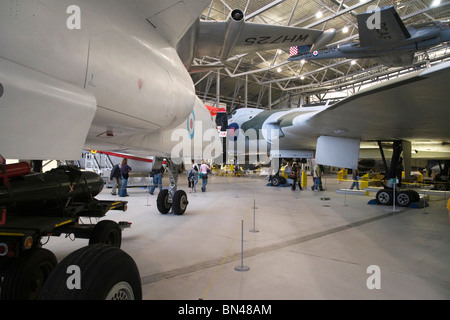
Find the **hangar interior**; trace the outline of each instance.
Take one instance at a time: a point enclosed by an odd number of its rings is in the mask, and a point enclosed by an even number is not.
[[[289,61],[289,47],[276,50],[234,56],[225,63],[224,68],[198,73],[192,75],[198,96],[206,102],[226,104],[228,110],[233,110],[237,105],[267,109],[302,107],[305,104],[333,102],[348,96],[371,84],[401,76],[418,69],[427,67],[427,63],[437,63],[448,60],[450,55],[447,42],[416,53],[413,65],[400,67],[388,67],[372,59],[330,59],[310,61]],[[204,12],[202,18],[206,20],[221,21],[226,20],[232,9],[241,9],[245,14],[245,21],[258,23],[324,30],[331,28],[336,29],[336,36],[328,46],[358,41],[358,28],[355,15],[366,11],[372,6],[382,7],[394,6],[405,25],[434,21],[449,21],[450,9],[446,1],[423,0],[399,1],[382,0],[376,1],[369,0],[335,1],[264,0],[258,1],[236,0],[214,0]],[[217,57],[195,57],[194,65],[213,67],[220,63]]]
[[[152,196],[146,184],[128,188],[127,212],[111,211],[104,218],[119,223],[125,221],[132,223],[122,231],[121,248],[134,259],[139,270],[144,300],[368,300],[450,300],[450,231],[449,191],[435,191],[422,184],[417,188],[421,205],[411,208],[373,204],[374,190],[350,190],[352,180],[349,173],[334,168],[323,175],[323,191],[311,191],[312,177],[305,177],[302,190],[291,190],[290,185],[275,187],[268,184],[267,176],[249,170],[244,174],[213,169],[204,193],[199,180],[195,193],[189,189],[185,173],[178,175],[179,188],[187,191],[189,201],[186,213],[179,215],[173,213],[161,214],[157,207],[158,189]],[[237,108],[250,107],[272,110],[336,102],[357,92],[369,85],[403,76],[411,72],[450,60],[450,43],[443,43],[427,50],[417,52],[412,66],[388,67],[372,59],[330,59],[314,61],[288,61],[290,48],[233,56],[223,64],[215,57],[195,57],[194,65],[211,70],[191,73],[197,95],[208,105],[226,107],[228,114]],[[324,30],[335,27],[337,34],[331,45],[358,41],[357,15],[372,5],[380,7],[393,5],[406,24],[446,20],[450,19],[450,2],[434,0],[365,0],[213,0],[201,15],[204,20],[225,21],[232,10],[238,8],[245,12],[245,21]],[[42,246],[52,251],[59,262],[76,250],[88,244],[88,239],[75,239],[69,234],[65,236],[46,238]],[[99,199],[113,202],[118,199],[107,186],[98,194]],[[445,150],[440,159],[448,159],[450,150]],[[168,176],[164,175],[162,186],[169,186]],[[94,218],[83,221],[88,225]]]
[[[126,219],[133,222],[132,227],[124,231],[122,248],[135,258],[141,273],[144,300],[279,300],[316,299],[448,299],[450,295],[449,279],[446,270],[449,265],[449,225],[446,206],[448,193],[428,193],[424,188],[420,199],[431,205],[412,209],[369,205],[374,192],[349,190],[351,178],[340,180],[336,172],[327,172],[324,178],[324,191],[316,192],[310,190],[312,183],[309,176],[301,191],[267,186],[266,176],[257,174],[235,175],[232,171],[216,171],[209,179],[206,192],[200,192],[200,180],[196,193],[189,193],[189,209],[183,216],[161,215],[155,205],[155,196],[149,195],[146,188],[130,188],[128,214],[110,213],[109,219],[117,220]],[[297,108],[307,104],[333,102],[348,96],[373,83],[395,78],[436,63],[448,60],[450,56],[448,42],[418,53],[413,65],[405,67],[387,67],[372,60],[334,59],[304,62],[288,62],[288,49],[253,53],[230,58],[223,67],[215,68],[221,62],[215,57],[196,57],[194,64],[212,68],[211,70],[192,74],[198,96],[208,105],[226,106],[228,113],[238,107],[255,107],[265,109]],[[246,20],[262,23],[320,29],[335,28],[338,32],[333,44],[359,40],[355,17],[370,5],[385,6],[393,4],[406,24],[448,19],[450,15],[448,2],[415,0],[407,1],[335,1],[263,0],[259,1],[214,0],[204,12],[202,19],[225,21],[232,9],[241,8],[246,14]],[[65,239],[50,239],[49,244],[61,257],[81,245],[75,242],[68,248]],[[181,188],[187,189],[186,179],[180,175]],[[102,193],[103,197],[110,198],[108,190]],[[163,186],[169,182],[164,177]]]

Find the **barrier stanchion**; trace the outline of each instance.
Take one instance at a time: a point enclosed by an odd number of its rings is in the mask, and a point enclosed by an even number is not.
[[[236,178],[236,173],[234,174],[235,190],[235,198],[239,198],[238,193],[238,186]]]
[[[235,269],[237,271],[246,271],[250,270],[250,267],[248,266],[244,266],[243,261],[243,241],[244,243],[243,236],[243,230],[244,220],[242,220],[241,225],[241,264],[240,266],[236,266]]]
[[[344,189],[344,206],[348,206],[346,202],[346,190],[348,189]]]
[[[256,206],[256,202],[254,199],[253,214],[253,229],[248,231],[255,233],[259,232],[259,230],[256,230],[255,226],[256,216],[255,210],[257,209]]]
[[[393,186],[393,198],[392,196],[393,204],[393,208],[391,210],[387,209],[385,211],[397,212],[401,212],[402,210],[400,209],[396,209],[396,184],[398,183],[398,179],[394,178],[393,178],[389,180],[392,182]]]
[[[426,194],[424,191],[423,196],[423,207],[424,211],[423,212],[424,214],[428,214],[430,212],[425,211],[426,203]]]
[[[147,206],[151,206],[149,203],[149,193],[150,187],[148,187],[146,192],[147,196]]]

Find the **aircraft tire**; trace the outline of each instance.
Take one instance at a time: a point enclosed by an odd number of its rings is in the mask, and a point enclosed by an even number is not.
[[[412,202],[416,202],[420,201],[420,196],[418,192],[414,190],[408,190],[408,191],[411,195]]]
[[[162,214],[167,214],[170,210],[172,205],[173,204],[169,203],[169,191],[168,189],[164,189],[158,194],[157,201],[157,205],[158,211]]]
[[[96,224],[93,230],[89,241],[89,245],[100,243],[107,244],[115,247],[120,248],[121,244],[122,236],[122,230],[116,222],[108,220],[103,220]]]
[[[392,205],[393,203],[393,198],[392,191],[384,189],[380,190],[379,190],[376,195],[376,202],[381,205]]]
[[[73,252],[61,261],[61,262],[54,270],[46,282],[41,292],[39,299],[44,300],[142,300],[142,291],[140,275],[135,262],[130,256],[119,248],[104,244],[96,244],[84,247]],[[78,268],[78,272],[74,269],[69,269],[74,266]]]
[[[182,190],[177,190],[179,191],[176,191],[174,196],[173,199],[172,207],[174,214],[179,215],[183,215],[185,212],[187,208],[188,202],[186,193]]]
[[[281,183],[281,177],[276,175],[277,176],[273,176],[272,181],[272,185],[275,186],[279,186]]]
[[[37,300],[42,288],[57,265],[57,260],[54,254],[49,250],[42,248],[34,248],[23,252],[21,257],[13,260],[6,273],[1,290],[1,300]]]
[[[406,191],[400,191],[396,197],[396,202],[399,206],[404,207],[408,207],[412,202],[412,195],[410,192]]]

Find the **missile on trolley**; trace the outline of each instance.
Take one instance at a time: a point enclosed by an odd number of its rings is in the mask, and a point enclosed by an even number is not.
[[[31,173],[29,163],[17,163],[19,164],[6,165],[0,166],[0,207],[7,209],[8,213],[20,215],[22,214],[59,215],[63,212],[67,213],[72,204],[77,203],[89,202],[97,195],[101,192],[104,186],[104,181],[99,175],[93,172],[84,172],[75,167],[69,166],[62,166],[44,173]]]

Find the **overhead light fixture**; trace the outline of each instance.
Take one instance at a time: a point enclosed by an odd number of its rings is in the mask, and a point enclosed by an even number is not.
[[[283,70],[280,68],[281,67],[277,68],[277,72],[279,73]]]
[[[318,11],[316,14],[316,18],[320,19],[321,17],[322,19],[323,13],[320,11]]]
[[[351,62],[351,65],[355,65],[356,63],[355,59],[354,61],[353,59]]]
[[[342,30],[343,33],[348,33],[349,29],[346,25]]]
[[[306,77],[302,75],[300,78],[302,80],[306,79],[304,78]]]
[[[440,5],[441,4],[441,0],[434,0],[431,5],[431,7],[436,7]]]
[[[302,65],[304,65],[306,61],[307,60],[303,59],[300,61]]]

